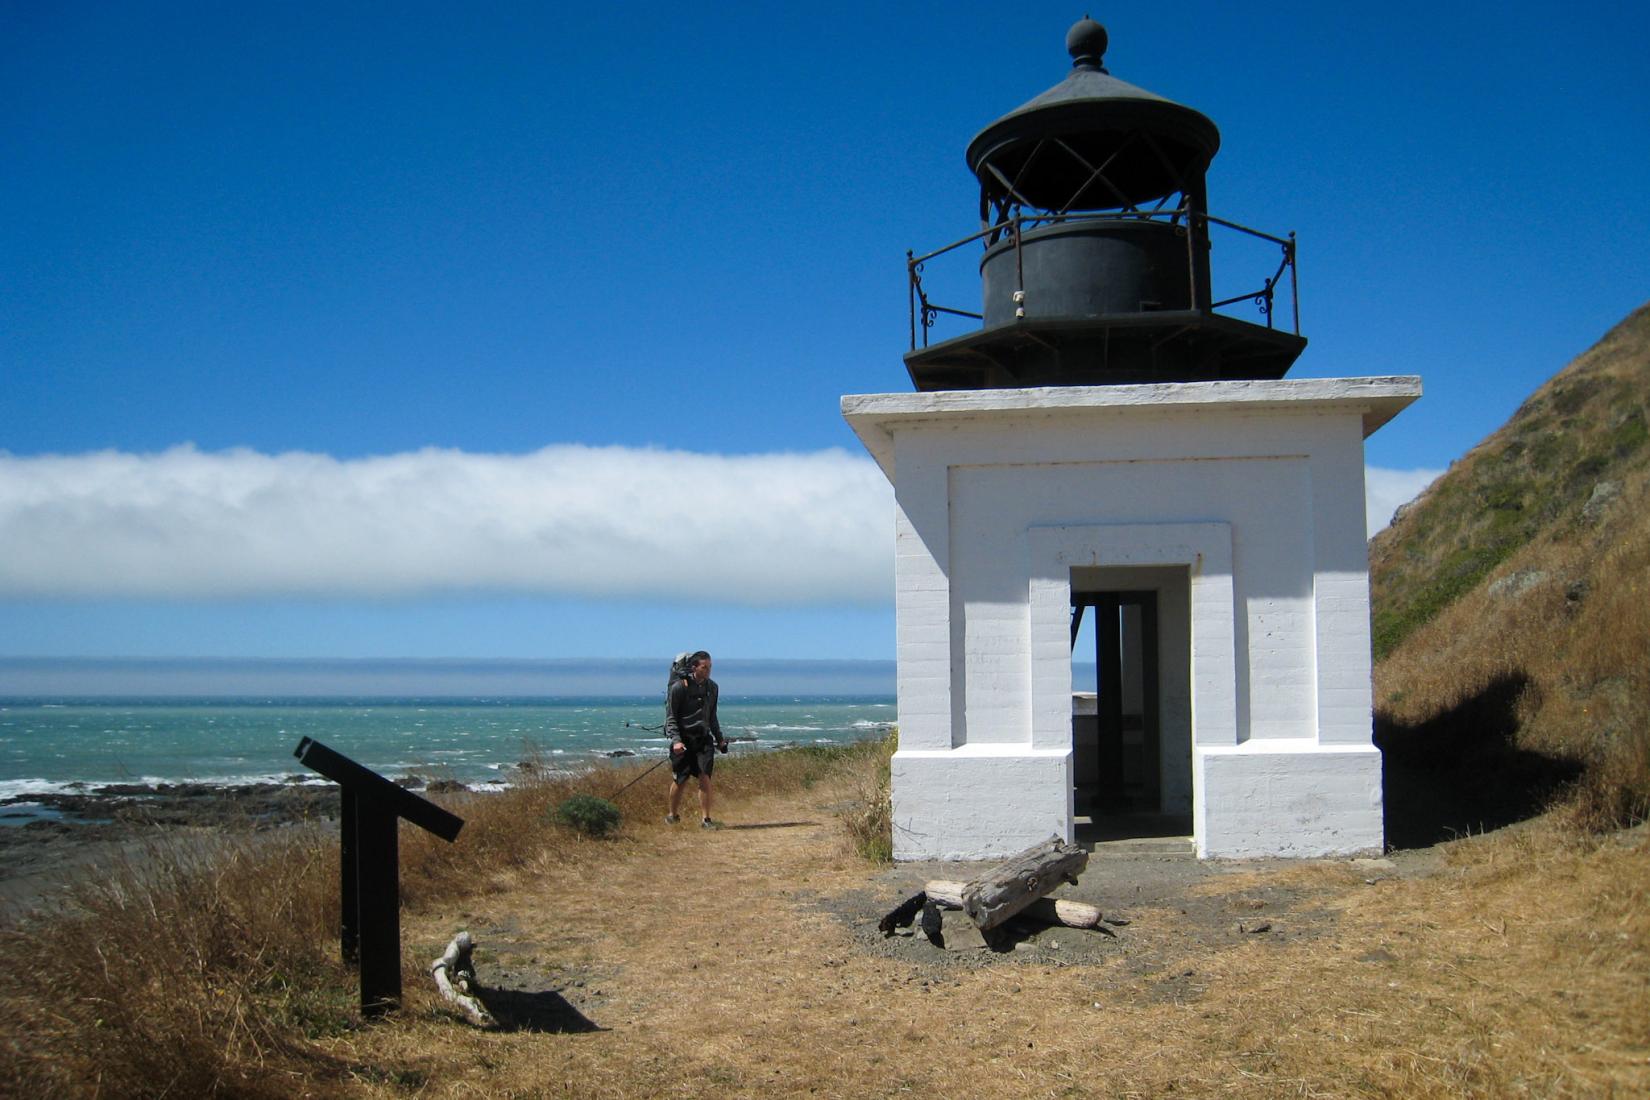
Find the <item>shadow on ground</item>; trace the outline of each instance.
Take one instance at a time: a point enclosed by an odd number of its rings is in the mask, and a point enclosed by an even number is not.
[[[1500,828],[1532,817],[1544,810],[1557,789],[1574,780],[1582,770],[1577,762],[1518,747],[1515,742],[1518,701],[1526,691],[1537,690],[1522,673],[1497,678],[1482,691],[1451,709],[1419,724],[1406,725],[1376,713],[1374,741],[1383,754],[1384,820],[1387,843],[1392,848],[1419,848],[1464,835]]]
[[[734,824],[721,826],[727,830],[752,830],[775,829],[806,827],[817,827],[820,822],[804,820],[775,822]]]
[[[589,1019],[558,993],[552,990],[534,992],[506,989],[485,989],[480,992],[480,1000],[497,1021],[499,1030],[508,1032],[585,1033],[606,1030]]]

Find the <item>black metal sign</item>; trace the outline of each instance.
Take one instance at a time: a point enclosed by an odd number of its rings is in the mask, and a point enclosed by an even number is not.
[[[402,993],[400,959],[398,821],[402,818],[450,843],[456,839],[464,819],[400,787],[374,771],[306,736],[294,751],[300,762],[341,786],[340,840],[341,948],[345,961],[359,967],[362,1013],[379,1015],[398,1004]]]

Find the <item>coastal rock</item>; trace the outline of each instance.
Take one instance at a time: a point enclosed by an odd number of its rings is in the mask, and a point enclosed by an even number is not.
[[[101,785],[86,793],[50,792],[4,800],[3,804],[25,801],[61,815],[63,822],[78,830],[94,824],[143,829],[159,825],[187,825],[260,829],[301,821],[336,818],[338,806],[337,788],[330,785],[292,786],[272,783],[232,786],[193,783],[148,785],[124,783]]]
[[[1487,595],[1496,598],[1517,598],[1546,581],[1550,574],[1541,570],[1519,570],[1498,579],[1490,584],[1487,589]]]
[[[1597,524],[1610,509],[1622,492],[1622,483],[1618,481],[1608,480],[1597,483],[1583,507],[1582,516],[1586,522]]]

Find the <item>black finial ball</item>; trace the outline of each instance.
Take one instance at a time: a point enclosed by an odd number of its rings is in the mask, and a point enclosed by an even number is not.
[[[1075,61],[1091,60],[1096,63],[1100,62],[1106,51],[1108,44],[1108,35],[1104,26],[1086,16],[1071,27],[1066,36],[1066,45],[1068,52]]]

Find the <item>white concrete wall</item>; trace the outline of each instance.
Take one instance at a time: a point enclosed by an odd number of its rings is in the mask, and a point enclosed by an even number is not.
[[[895,482],[896,516],[895,558],[897,687],[901,747],[913,750],[950,749],[953,745],[951,689],[952,672],[948,568],[949,555],[944,522],[949,509],[944,466],[912,462],[911,476]]]
[[[1021,746],[969,745],[953,750],[917,750],[902,746],[892,760],[892,821],[896,859],[984,860],[1016,852],[1054,835],[1072,841],[1072,753],[1068,750],[1037,750]]]
[[[1312,857],[1380,852],[1384,847],[1381,753],[1371,745],[1309,744],[1293,740],[1271,742],[1252,740],[1238,747],[1200,749],[1195,756],[1194,840],[1199,858]]]
[[[954,685],[961,684],[962,695],[953,698],[953,726],[964,743],[1010,743],[1027,739],[1029,624],[1026,609],[1030,580],[1028,532],[1085,520],[1108,527],[1142,527],[1197,520],[1221,522],[1231,529],[1235,615],[1237,739],[1316,736],[1313,641],[1311,629],[1313,580],[1308,464],[1303,458],[1241,458],[1218,461],[1119,461],[952,467],[950,474],[950,608]]]
[[[1182,566],[1188,575],[1192,774],[1176,777],[1182,795],[1190,782],[1199,852],[1212,855],[1356,851],[1380,845],[1379,756],[1371,749],[1367,569],[1362,512],[1362,438],[1420,392],[1414,380],[1353,380],[902,395],[843,399],[849,418],[895,483],[898,674],[901,744],[894,770],[895,848],[899,858],[978,858],[1007,853],[1071,826],[1069,592],[1073,567]]]

